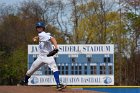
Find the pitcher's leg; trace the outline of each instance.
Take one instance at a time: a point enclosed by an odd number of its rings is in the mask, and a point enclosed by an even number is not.
[[[24,78],[24,80],[20,81],[20,84],[23,85],[27,85],[28,81],[28,80],[33,73],[41,67],[44,63],[42,62],[41,61],[38,57],[33,63],[30,68],[27,72]]]
[[[53,70],[53,74],[57,85],[61,84],[60,83],[59,76],[59,72],[56,64],[55,61],[53,61],[49,64],[48,65],[51,70],[52,72]]]
[[[45,64],[39,60],[35,60],[30,68],[27,72],[25,78],[25,83],[28,83],[28,80],[33,73],[37,70],[43,65]]]
[[[35,60],[28,71],[27,71],[26,75],[29,76],[30,76],[43,65],[46,64],[40,61],[36,60]]]
[[[55,61],[53,57],[46,57],[44,61],[44,62],[48,64],[48,65],[51,70],[52,72],[53,70],[53,74],[57,85],[57,90],[61,90],[67,87],[66,86],[66,85],[61,84],[59,77],[59,71]]]
[[[53,71],[54,76],[57,86],[57,90],[59,90],[59,91],[66,88],[66,85],[61,84],[60,81],[59,76],[59,72],[56,64],[55,61],[52,61],[49,65],[48,63],[49,68]]]

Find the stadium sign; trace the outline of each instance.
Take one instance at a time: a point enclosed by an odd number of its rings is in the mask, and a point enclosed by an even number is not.
[[[60,79],[62,83],[69,85],[114,85],[114,45],[112,44],[89,44],[83,45],[79,44],[76,44],[72,45],[57,45],[59,46],[59,50],[58,54],[54,56],[55,59],[57,63],[60,73]],[[43,66],[33,74],[29,80],[29,85],[54,85],[56,84],[54,79],[52,71],[45,65],[46,66]],[[28,69],[29,69],[31,65],[38,56],[38,45],[28,45]]]

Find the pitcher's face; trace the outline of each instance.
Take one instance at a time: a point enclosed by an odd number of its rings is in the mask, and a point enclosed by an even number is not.
[[[39,32],[41,32],[45,29],[42,27],[36,27],[36,30]]]

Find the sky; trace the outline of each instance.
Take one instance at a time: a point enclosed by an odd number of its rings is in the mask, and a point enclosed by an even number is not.
[[[28,0],[0,0],[0,4],[4,3],[8,5],[20,4],[18,3],[25,1],[30,1]],[[53,0],[47,0],[50,1],[55,1]],[[61,1],[65,1],[67,0],[63,0]],[[34,1],[35,0],[33,0],[33,1]]]
[[[17,4],[25,0],[0,0],[0,4],[4,4],[2,3],[9,5]]]

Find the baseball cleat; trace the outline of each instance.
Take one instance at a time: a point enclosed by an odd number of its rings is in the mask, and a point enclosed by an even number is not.
[[[18,85],[25,86],[29,85],[27,84],[29,83],[27,83],[23,80],[21,80]]]
[[[66,85],[60,84],[58,85],[57,86],[57,90],[60,91],[61,91],[61,90],[66,88]]]

